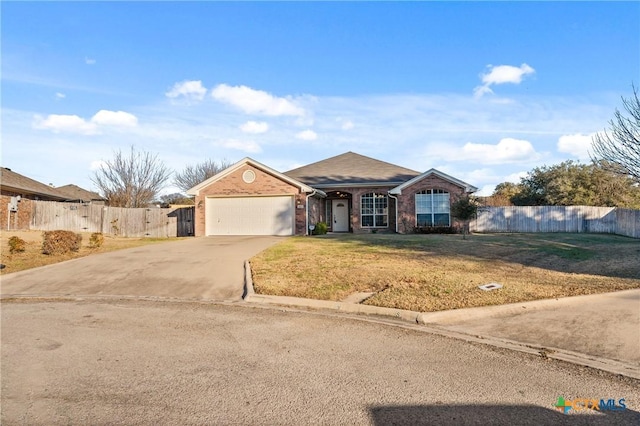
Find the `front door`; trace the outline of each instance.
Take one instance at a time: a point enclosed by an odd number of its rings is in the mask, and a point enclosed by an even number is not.
[[[348,201],[345,199],[341,199],[337,200],[332,200],[332,211],[333,215],[332,232],[349,232],[349,220]]]

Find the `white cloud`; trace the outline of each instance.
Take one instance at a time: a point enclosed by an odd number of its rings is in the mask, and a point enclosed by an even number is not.
[[[482,82],[485,84],[501,84],[508,83],[519,84],[522,80],[523,76],[534,73],[534,69],[525,63],[518,67],[507,65],[493,66],[489,65],[490,71],[482,76]]]
[[[488,65],[488,72],[481,75],[482,85],[475,88],[474,93],[476,97],[480,97],[485,94],[494,93],[489,86],[509,83],[514,84],[520,84],[524,76],[535,73],[535,70],[525,62],[519,67],[508,65],[497,65],[499,66]]]
[[[459,171],[456,175],[466,181],[475,185],[498,180],[499,178],[494,168],[483,168],[481,169],[476,169],[466,173],[464,172],[460,173]]]
[[[63,93],[59,92],[58,91],[55,95],[57,99],[63,99],[67,96]]]
[[[122,111],[118,111],[100,110],[88,121],[83,118],[76,115],[67,115],[49,114],[46,118],[36,115],[33,121],[33,127],[37,129],[44,129],[49,130],[55,133],[72,133],[88,135],[99,134],[99,126],[133,127],[137,125],[138,119],[132,114]]]
[[[539,156],[530,142],[512,138],[503,138],[496,145],[486,144],[467,143],[462,148],[462,152],[451,157],[451,160],[466,161],[464,160],[473,161],[484,164],[496,164],[509,163],[523,161],[528,161],[539,158]]]
[[[97,127],[95,123],[88,122],[84,119],[76,115],[64,115],[52,114],[43,119],[41,116],[35,116],[33,127],[40,129],[46,129],[51,131],[54,133],[76,133],[88,135],[95,134],[97,133]]]
[[[473,195],[480,196],[488,196],[492,195],[496,185],[490,184],[486,185],[484,185]]]
[[[559,152],[571,154],[581,160],[588,160],[590,157],[589,152],[594,134],[585,135],[580,133],[569,135],[563,135],[558,139],[557,148]]]
[[[225,148],[243,151],[249,153],[258,153],[262,152],[262,148],[254,141],[245,141],[233,139],[230,139],[223,141],[219,144]]]
[[[236,107],[248,114],[254,114],[272,116],[300,116],[304,115],[304,110],[298,106],[289,98],[276,97],[264,91],[256,90],[246,86],[229,86],[225,84],[220,84],[213,89],[211,93],[212,97],[219,101]]]
[[[520,172],[513,173],[506,176],[505,175],[504,181],[507,182],[516,183],[520,183],[521,179],[527,176],[528,172],[524,171],[520,171]]]
[[[192,80],[190,81],[186,80],[181,82],[175,83],[171,90],[165,93],[166,96],[173,99],[181,97],[194,100],[203,100],[207,90],[202,84],[201,80]]]
[[[85,63],[88,65],[94,65],[96,64],[96,60],[92,58],[86,57],[85,58]]]
[[[132,114],[122,111],[117,111],[101,110],[92,117],[91,122],[100,125],[118,126],[129,127],[133,127],[138,124],[138,120],[136,116]]]
[[[295,137],[298,139],[309,141],[316,140],[318,135],[317,134],[317,133],[312,130],[305,130],[296,134]]]
[[[267,132],[269,129],[268,123],[264,122],[249,121],[240,126],[241,131],[246,133],[259,134]]]
[[[492,89],[487,85],[482,85],[484,86],[479,86],[474,89],[474,96],[478,98],[481,97],[486,94],[492,94],[494,93]]]

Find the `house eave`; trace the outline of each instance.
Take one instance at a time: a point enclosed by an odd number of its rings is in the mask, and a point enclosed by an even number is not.
[[[40,197],[59,200],[60,201],[65,201],[66,197],[31,190],[14,186],[3,184],[1,189],[11,192]]]
[[[396,195],[402,194],[402,190],[410,186],[431,175],[435,175],[442,179],[451,183],[464,189],[466,193],[472,193],[478,191],[478,188],[471,185],[458,179],[448,175],[435,169],[431,169],[418,176],[397,186],[389,191],[389,194]]]
[[[312,186],[315,188],[329,189],[338,188],[357,188],[380,187],[393,187],[397,186],[403,182],[374,182],[360,183],[352,182],[350,183],[345,183],[323,184],[317,184]]]

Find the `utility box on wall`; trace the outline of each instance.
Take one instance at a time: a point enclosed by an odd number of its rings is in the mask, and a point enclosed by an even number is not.
[[[9,211],[13,212],[17,212],[18,210],[18,204],[21,199],[21,197],[19,196],[12,196],[10,202],[8,203],[8,207]]]
[[[32,200],[18,195],[0,195],[0,229],[5,230],[26,230],[30,229],[32,217],[34,212],[33,207]]]

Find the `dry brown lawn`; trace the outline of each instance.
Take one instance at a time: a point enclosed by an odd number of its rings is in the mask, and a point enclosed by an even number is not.
[[[593,234],[475,234],[464,240],[458,235],[348,235],[290,238],[251,259],[254,284],[257,293],[331,300],[341,300],[354,292],[375,292],[364,304],[405,309],[423,312],[520,302],[541,299],[606,292],[640,287],[640,240],[613,235]],[[504,288],[487,292],[477,287],[492,282],[500,283]]]
[[[177,240],[174,238],[131,238],[117,237],[104,235],[104,244],[99,248],[89,248],[89,241],[91,233],[81,233],[83,237],[81,249],[77,252],[72,252],[62,255],[48,255],[42,254],[43,231],[2,231],[0,234],[0,246],[1,258],[0,262],[6,267],[0,270],[0,274],[5,274],[47,265],[93,254],[135,247],[143,245]],[[17,236],[27,243],[25,252],[11,254],[9,250],[8,239],[13,236]]]

